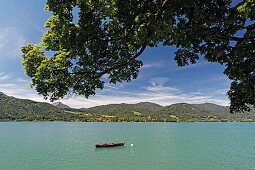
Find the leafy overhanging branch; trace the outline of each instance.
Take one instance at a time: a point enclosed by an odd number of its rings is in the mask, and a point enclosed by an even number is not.
[[[162,42],[166,45],[174,45],[179,48],[175,58],[180,66],[194,64],[202,56],[209,61],[226,65],[225,74],[234,81],[228,94],[230,98],[232,111],[248,110],[247,104],[255,105],[254,96],[254,67],[255,25],[254,4],[253,0],[249,0],[241,2],[235,6],[231,6],[231,1],[225,0],[218,1],[214,0],[174,1],[167,0],[161,1],[144,0],[132,1],[123,1],[119,0],[107,1],[72,0],[66,1],[48,0],[46,9],[52,11],[54,16],[47,21],[46,25],[49,29],[44,36],[40,45],[29,45],[22,48],[26,74],[32,78],[32,86],[36,86],[38,93],[53,100],[64,97],[69,91],[87,97],[94,94],[97,88],[102,89],[104,85],[102,75],[107,75],[111,83],[126,81],[137,78],[142,62],[136,59],[143,53],[147,46],[153,47]],[[80,9],[78,22],[74,24],[72,11],[74,7]],[[57,52],[54,56],[50,57],[45,55],[45,50]],[[237,94],[241,88],[244,92],[243,97]],[[237,34],[242,31],[242,35]]]

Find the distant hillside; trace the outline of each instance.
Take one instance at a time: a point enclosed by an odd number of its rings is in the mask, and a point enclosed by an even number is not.
[[[41,121],[60,120],[62,121],[70,119],[73,115],[64,111],[64,110],[54,106],[48,103],[37,102],[30,100],[24,99],[20,99],[13,97],[8,96],[1,92],[0,93],[0,120],[6,120],[27,121],[36,121],[34,120]]]
[[[205,109],[207,108],[199,107],[200,106],[184,103],[175,103],[177,104],[173,104],[169,106],[164,107],[163,111],[168,114],[195,114],[193,113],[205,114],[209,113],[209,110]]]
[[[69,106],[64,104],[61,102],[55,102],[51,104],[59,108],[66,109],[67,108],[71,108]]]
[[[255,108],[251,112],[241,113],[237,113],[233,114],[229,113],[229,107],[223,106],[218,105],[210,103],[198,104],[178,103],[167,106],[162,106],[154,103],[144,102],[145,103],[129,104],[112,104],[100,106],[93,107],[86,109],[80,109],[87,113],[91,113],[108,115],[117,116],[123,115],[128,116],[142,116],[146,117],[147,116],[159,118],[159,117],[164,118],[171,116],[181,121],[194,120],[192,121],[220,120],[224,121],[231,120],[229,121],[238,120],[251,119],[255,119]]]
[[[47,103],[37,102],[30,100],[16,98],[8,96],[1,92],[0,93],[0,121],[137,121],[141,122],[146,121],[217,121],[255,121],[255,109],[253,108],[251,112],[229,114],[229,107],[222,106],[210,103],[199,104],[177,103],[165,107],[154,103],[144,102],[133,104],[112,104],[80,109],[73,109],[59,102],[54,105]]]
[[[229,107],[227,106],[222,106],[210,103],[205,103],[203,104],[193,104],[191,105],[196,106],[198,107],[206,110],[210,112],[217,113],[229,113]]]
[[[155,114],[159,113],[160,110],[164,108],[164,107],[154,103],[144,102],[140,102],[142,103],[132,104],[124,104],[126,103],[118,104],[113,104],[98,106],[93,107],[86,109],[80,109],[88,113],[104,114],[111,115],[121,115],[125,114],[132,115],[135,113],[140,114],[138,113],[145,114]]]

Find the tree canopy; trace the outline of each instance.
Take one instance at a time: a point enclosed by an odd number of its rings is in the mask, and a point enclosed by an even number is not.
[[[183,66],[196,63],[199,57],[203,57],[209,62],[215,62],[227,66],[224,72],[232,81],[228,95],[231,102],[230,111],[240,111],[249,110],[248,104],[255,106],[255,5],[255,0],[244,0],[237,3],[230,0],[137,0],[130,1],[115,0],[48,0],[45,9],[52,12],[53,16],[49,18],[45,25],[48,29],[38,45],[30,44],[22,47],[23,64],[27,75],[32,78],[31,86],[35,86],[38,93],[53,101],[63,97],[69,93],[73,93],[87,97],[95,94],[95,89],[103,89],[104,83],[101,76],[108,76],[110,84],[130,80],[137,78],[142,62],[137,59],[147,47],[156,47],[160,42],[165,46],[176,46],[178,49],[174,56],[178,66]]]

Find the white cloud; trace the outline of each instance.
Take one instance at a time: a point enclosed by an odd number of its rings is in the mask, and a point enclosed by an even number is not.
[[[162,63],[156,62],[154,63],[144,64],[142,67],[142,69],[153,68],[159,68],[164,66],[164,64]]]
[[[25,39],[24,37],[16,27],[9,26],[5,26],[0,28],[0,60],[7,60],[19,57],[20,53],[21,55],[20,48],[21,46],[25,44]]]
[[[95,106],[99,105],[114,104],[127,103],[132,104],[142,102],[150,102],[157,103],[164,106],[169,105],[176,103],[181,103],[181,102],[197,104],[200,103],[213,103],[221,105],[229,105],[229,101],[224,99],[217,99],[210,96],[204,95],[205,96],[189,95],[184,93],[180,94],[173,93],[151,92],[146,91],[138,93],[132,92],[134,93],[129,93],[125,95],[126,92],[123,92],[119,91],[114,93],[106,95],[101,95],[99,94],[88,99],[86,99],[82,97],[72,98],[60,100],[62,102],[72,107],[79,108],[84,107],[86,108]]]
[[[203,93],[199,90],[200,91],[192,92],[189,94],[196,95],[202,95]]]
[[[165,86],[161,86],[162,85],[158,86],[149,86],[144,88],[151,92],[160,93],[166,93],[173,92],[178,93],[182,92],[178,89],[174,87]]]
[[[0,84],[0,92],[2,92],[9,96],[12,96],[18,98],[24,99],[28,99],[40,102],[48,102],[49,104],[49,101],[44,100],[43,97],[38,95],[35,90],[29,87],[27,83],[24,83],[18,84],[18,81],[16,85],[14,81],[14,83],[4,84]]]
[[[3,80],[1,81],[0,82],[0,92],[2,92],[6,94],[7,95],[19,98],[25,99],[29,99],[42,102],[45,102],[45,100],[35,92],[35,90],[29,87],[30,81],[22,79],[23,78],[13,76],[13,74],[11,73],[7,74],[2,72],[0,72],[0,80]]]
[[[169,81],[169,78],[165,77],[154,77],[156,78],[152,78],[149,82],[151,85],[155,87],[156,86],[162,86]]]
[[[105,86],[105,88],[113,89],[117,89],[116,90],[120,88],[116,85],[112,85],[108,83],[107,83],[103,86]]]
[[[0,84],[0,88],[10,88],[18,86],[15,84]]]
[[[16,80],[19,82],[29,82],[31,81],[27,79],[17,78]]]
[[[215,90],[215,93],[220,94],[226,94],[229,89],[227,88],[223,88],[225,89],[219,89]]]
[[[11,79],[12,77],[10,74],[0,73],[0,81]]]
[[[67,98],[60,101],[72,107],[79,108],[84,107],[86,108],[99,105],[114,104],[127,103],[132,104],[140,102],[152,102],[157,103],[164,106],[182,102],[195,104],[202,103],[213,103],[221,105],[229,105],[229,101],[226,99],[216,98],[209,94],[200,92],[201,93],[192,93],[188,94],[183,92],[182,90],[175,87],[165,86],[165,84],[169,79],[162,77],[158,77],[150,80],[150,85],[142,88],[143,90],[139,92],[135,92],[125,91],[125,89],[117,89],[112,88],[108,89],[108,93],[103,95],[102,94],[98,94],[87,99],[82,97],[72,98]]]
[[[223,99],[219,97],[214,97],[213,92],[209,93],[205,93],[200,91],[199,93],[186,93],[181,89],[174,87],[167,86],[165,85],[168,79],[163,77],[158,77],[150,80],[148,85],[144,87],[143,86],[139,92],[138,88],[135,93],[135,91],[126,90],[125,88],[121,88],[121,86],[116,86],[108,85],[103,91],[103,93],[99,91],[95,96],[91,96],[88,100],[84,97],[80,96],[70,96],[63,99],[59,101],[63,102],[63,103],[75,108],[80,108],[84,107],[86,108],[99,105],[111,104],[128,103],[132,104],[140,102],[150,102],[157,103],[164,106],[182,102],[189,103],[209,103],[207,102],[223,105],[229,105],[228,99]],[[13,78],[11,82],[9,83],[0,84],[0,91],[8,95],[24,99],[30,99],[35,101],[44,102],[50,102],[43,99],[43,97],[38,95],[35,90],[29,87],[29,82],[20,78]],[[218,93],[224,90],[222,89],[218,89]]]
[[[169,78],[165,77],[157,77],[153,78],[148,82],[152,85],[150,86],[144,87],[147,91],[151,92],[160,93],[166,93],[173,92],[178,93],[182,92],[178,89],[174,87],[165,86],[165,85],[169,80]]]

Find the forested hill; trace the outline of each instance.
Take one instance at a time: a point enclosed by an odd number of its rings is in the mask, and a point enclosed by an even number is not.
[[[112,104],[88,108],[86,109],[84,108],[80,109],[84,112],[89,113],[101,114],[115,116],[123,116],[123,115],[131,117],[133,116],[148,117],[148,116],[158,118],[166,118],[171,117],[177,119],[177,121],[217,121],[217,120],[224,121],[232,121],[251,120],[255,120],[255,108],[251,112],[239,113],[231,114],[229,111],[229,107],[225,106],[222,106],[210,103],[198,104],[177,103],[165,107],[154,103],[142,102],[143,103],[131,104],[124,104],[126,103],[118,104]]]
[[[113,104],[98,106],[92,107],[87,109],[83,108],[80,110],[82,110],[89,113],[105,114],[110,115],[117,115],[128,114],[132,114],[135,112],[137,112],[150,115],[151,114],[158,114],[159,112],[159,111],[163,110],[164,107],[160,105],[154,103],[144,102],[140,102],[142,103],[132,104],[128,104],[124,103],[120,104]]]
[[[126,103],[118,104],[113,104],[98,106],[93,107],[85,109],[85,108],[79,109],[88,113],[106,114],[110,115],[129,114],[133,114],[134,112],[138,112],[142,114],[146,114],[150,115],[151,114],[206,114],[213,113],[224,114],[229,113],[229,107],[222,106],[210,103],[198,104],[176,103],[165,107],[154,103],[144,102],[140,102],[142,103],[132,104],[124,104]]]
[[[8,96],[1,92],[0,93],[0,120],[3,121],[41,121],[62,120],[67,120],[66,118],[70,117],[71,115],[65,112],[64,110],[54,106],[48,103],[38,102],[37,102],[30,100],[24,99],[20,99],[13,97]]]
[[[77,109],[69,108],[68,106],[61,103],[57,103],[56,106],[48,103],[37,102],[30,100],[17,98],[8,96],[0,92],[0,121],[255,121],[255,108],[251,112],[230,114],[229,111],[229,107],[222,106],[210,103],[198,104],[177,103],[167,106],[162,106],[154,103],[144,102],[133,104],[112,104],[87,108]]]

